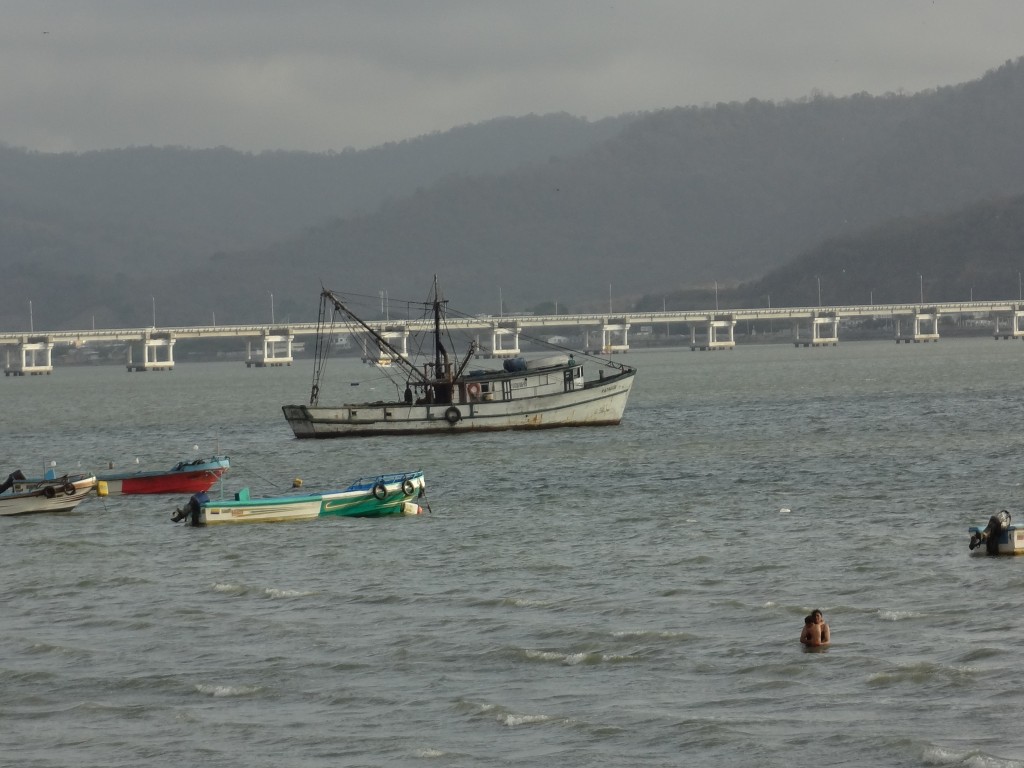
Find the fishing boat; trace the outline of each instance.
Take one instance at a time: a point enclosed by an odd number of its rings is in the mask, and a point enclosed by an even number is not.
[[[229,457],[215,455],[211,457],[179,462],[166,470],[103,472],[97,474],[98,481],[106,484],[107,494],[114,495],[185,493],[195,493],[208,491],[216,481],[224,475],[230,467]]]
[[[96,487],[97,481],[95,475],[83,474],[67,474],[60,476],[55,475],[32,483],[25,484],[25,475],[19,470],[15,470],[0,486],[0,515],[7,516],[51,512],[63,512],[73,510]]]
[[[350,310],[336,292],[324,289],[321,294],[313,383],[308,405],[283,405],[283,413],[296,438],[321,438],[540,429],[575,426],[619,425],[636,372],[633,367],[572,351],[528,361],[521,357],[505,359],[501,369],[468,370],[478,346],[471,340],[467,354],[460,360],[451,345],[445,347],[447,301],[440,299],[435,280],[434,298],[424,306],[433,319],[431,360],[418,367],[380,333]],[[392,400],[331,405],[321,404],[321,383],[338,321],[369,334],[383,351],[388,353],[393,365],[381,370],[394,382],[396,395]],[[580,357],[601,362],[598,378],[586,378]]]
[[[424,474],[421,470],[360,478],[344,489],[314,493],[297,492],[276,497],[252,498],[249,488],[243,488],[228,499],[212,499],[205,493],[194,494],[185,506],[176,510],[172,518],[176,522],[186,521],[194,526],[230,523],[263,522],[278,522],[329,517],[377,517],[389,515],[418,515],[426,511]],[[424,506],[417,502],[422,499]]]
[[[1019,528],[1012,524],[1010,513],[1006,510],[1001,510],[990,518],[986,526],[972,526],[968,529],[971,534],[969,549],[973,551],[984,546],[983,553],[993,555],[1009,555],[1024,554],[1024,528]]]
[[[213,456],[189,461],[182,461],[165,470],[128,470],[120,472],[107,471],[95,474],[101,495],[122,495],[176,493],[194,493],[206,491],[231,467],[227,456]],[[14,491],[21,491],[40,483],[45,482],[45,478],[27,478],[23,477],[15,481]]]

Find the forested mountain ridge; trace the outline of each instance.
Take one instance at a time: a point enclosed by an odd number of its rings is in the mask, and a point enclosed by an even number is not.
[[[545,153],[543,161],[498,171],[452,174],[355,213],[340,211],[335,218],[265,247],[239,251],[217,247],[193,264],[161,263],[140,252],[123,278],[95,271],[89,258],[62,262],[63,279],[81,269],[82,307],[65,295],[66,313],[52,327],[66,327],[100,311],[111,314],[110,324],[147,324],[150,296],[162,305],[161,324],[197,323],[215,308],[219,322],[251,322],[266,315],[262,297],[273,291],[280,318],[311,319],[320,282],[339,289],[422,299],[434,273],[453,302],[468,311],[498,311],[500,294],[507,312],[557,301],[561,308],[605,308],[611,294],[618,309],[645,295],[681,295],[686,286],[753,283],[790,261],[824,243],[851,242],[893,220],[944,216],[986,200],[1004,200],[1024,193],[1024,155],[1018,148],[1024,129],[1024,62],[1010,62],[974,81],[915,94],[859,95],[841,98],[819,95],[787,103],[757,101],[671,109],[623,120],[608,135],[577,152]],[[25,243],[59,241],[68,231],[57,209],[47,209],[53,220],[40,216],[22,234]],[[247,210],[255,205],[221,191],[206,199],[211,221],[218,219],[214,201],[224,197],[222,210]],[[17,219],[22,202],[0,181],[0,217]],[[162,220],[125,222],[142,230],[174,224],[176,201],[168,200]],[[906,252],[890,252],[874,282],[887,284],[886,270],[902,270]],[[95,235],[96,221],[80,215],[76,231]],[[98,233],[112,240],[128,238],[128,228]],[[247,191],[261,201],[269,192],[253,184]],[[163,169],[154,178],[161,179],[186,170]],[[55,274],[35,272],[34,280],[52,280]],[[0,311],[0,328],[12,325]],[[297,170],[297,185],[308,176]]]
[[[252,247],[292,236],[333,217],[356,215],[377,209],[386,199],[405,196],[449,176],[492,174],[578,152],[619,132],[635,115],[591,122],[564,114],[497,119],[361,151],[347,149],[337,153],[287,152],[245,153],[226,148],[139,147],[79,153],[43,154],[0,145],[0,270],[8,284],[42,295],[53,282],[80,284],[82,295],[72,289],[51,321],[56,328],[97,315],[110,323],[131,323],[129,305],[112,310],[106,305],[120,305],[126,297],[105,294],[148,292],[156,277],[193,272],[219,252]],[[0,301],[0,328],[19,327],[26,311]]]
[[[367,291],[383,288],[395,296],[404,285],[426,285],[436,272],[454,300],[474,311],[498,311],[499,290],[507,307],[527,309],[541,303],[601,309],[612,302],[622,307],[640,295],[698,285],[729,284],[755,280],[828,238],[854,235],[893,218],[947,213],[979,201],[1024,193],[1024,153],[1018,150],[1024,130],[1024,63],[1010,62],[972,82],[910,95],[832,97],[819,95],[783,104],[758,101],[666,110],[636,119],[618,135],[581,154],[498,176],[448,180],[408,198],[395,200],[368,216],[338,220],[301,239],[258,252],[229,255],[224,265],[270,275],[276,265],[287,264],[279,280],[303,263],[307,274],[336,287]]]
[[[895,219],[857,236],[829,239],[761,279],[737,288],[734,300],[748,306],[764,306],[769,294],[777,306],[814,306],[817,302],[817,288],[820,280],[822,304],[840,305],[927,302],[964,302],[974,300],[1021,300],[1024,268],[1024,195],[976,203],[946,215]]]

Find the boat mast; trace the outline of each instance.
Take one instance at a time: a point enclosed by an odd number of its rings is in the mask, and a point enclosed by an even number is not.
[[[326,299],[322,292],[318,315],[317,332],[315,339],[314,368],[313,381],[311,389],[309,405],[314,406],[318,405],[320,384],[330,347],[331,340],[328,335],[332,331],[325,329]]]
[[[434,277],[434,299],[433,303],[434,321],[435,363],[435,379],[441,380],[442,374],[445,370],[442,366],[442,358],[446,356],[441,339],[441,304],[436,274]]]

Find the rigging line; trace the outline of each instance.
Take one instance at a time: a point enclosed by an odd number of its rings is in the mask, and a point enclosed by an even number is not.
[[[248,475],[263,483],[264,487],[268,488],[272,492],[280,492],[285,489],[279,487],[278,483],[273,480],[268,478],[259,471],[252,471],[246,464],[241,464],[238,468],[248,473]],[[293,472],[293,478],[287,481],[289,489],[295,487],[293,486],[295,474]],[[233,461],[232,469],[236,468]],[[223,494],[223,486],[221,489]],[[221,479],[223,482],[223,475]]]
[[[326,362],[329,357],[336,336],[342,331],[354,336],[358,336],[364,334],[358,325],[346,319],[335,310],[331,312],[329,320],[318,322],[317,345],[317,355],[319,371],[314,383],[317,388],[316,393],[327,382],[328,376]],[[374,381],[382,381],[386,378],[398,388],[398,384],[389,375],[377,377]],[[321,306],[326,316],[326,297],[322,297]]]
[[[380,295],[374,295],[336,291],[323,287],[323,290],[331,293],[344,303],[357,307],[373,308],[380,299]],[[430,302],[417,301],[408,299],[390,298],[390,302],[406,305],[407,319],[412,319],[411,307],[417,307],[421,309],[425,316],[429,311],[431,304]]]
[[[361,327],[375,339],[377,343],[383,350],[384,346],[390,351],[395,362],[408,374],[410,378],[415,377],[425,381],[423,374],[413,365],[385,338],[344,304],[336,295],[329,291],[324,291],[321,295],[322,302],[330,302],[334,309],[335,313],[346,315],[350,320]]]
[[[619,368],[629,368],[630,366],[610,360],[604,356],[590,353],[585,350],[550,342],[546,339],[528,334],[521,331],[518,333],[520,339],[539,344],[548,348],[573,354],[574,356],[597,362],[608,367]],[[451,314],[470,320],[473,316],[455,311]],[[481,348],[485,351],[492,352],[494,351],[481,345]]]

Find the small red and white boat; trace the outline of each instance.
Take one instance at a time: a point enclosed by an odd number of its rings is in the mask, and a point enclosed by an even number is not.
[[[230,467],[229,457],[224,456],[214,456],[190,461],[183,461],[166,470],[110,472],[97,473],[98,482],[105,484],[106,495],[162,494],[169,493],[196,493],[208,491],[215,482],[227,472]],[[101,494],[104,488],[101,484],[100,488]]]

